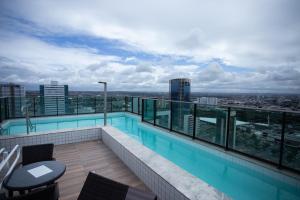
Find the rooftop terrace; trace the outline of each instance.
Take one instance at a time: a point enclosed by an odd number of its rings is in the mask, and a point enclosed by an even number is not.
[[[149,190],[139,178],[135,176],[133,172],[106,146],[99,139],[94,141],[82,142],[78,143],[58,145],[55,146],[54,156],[56,160],[61,161],[66,164],[67,168],[66,172],[59,181],[60,193],[60,200],[76,200],[77,198],[89,171],[92,171],[98,174],[111,179],[140,189],[145,191]]]

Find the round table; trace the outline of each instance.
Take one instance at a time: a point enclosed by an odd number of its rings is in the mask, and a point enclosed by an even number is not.
[[[66,166],[62,163],[58,161],[42,161],[23,166],[14,170],[10,176],[5,180],[4,180],[3,184],[6,189],[14,191],[20,191],[33,189],[38,187],[47,185],[52,183],[63,175],[66,169]],[[37,167],[43,171],[46,169],[49,173],[36,177],[29,172],[28,170],[33,171],[41,171],[36,169]],[[37,176],[39,175],[34,174]]]

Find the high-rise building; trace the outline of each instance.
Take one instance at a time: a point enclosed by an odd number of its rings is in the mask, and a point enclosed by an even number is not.
[[[68,97],[68,85],[59,85],[57,81],[51,81],[51,83],[47,85],[40,85],[40,94],[41,98],[40,102],[42,110],[42,113],[46,115],[65,114],[67,109],[66,102],[67,104],[66,97],[67,95]]]
[[[25,104],[25,88],[23,85],[10,83],[3,83],[5,84],[0,84],[0,97],[5,97],[4,101],[6,101],[5,104],[7,106],[6,108],[8,111],[8,116],[6,117],[21,117],[22,115],[22,106],[26,105]]]
[[[191,84],[191,80],[186,78],[179,78],[177,79],[173,79],[169,81],[169,91],[170,99],[175,102],[173,102],[171,107],[172,109],[172,126],[174,129],[179,131],[184,129],[184,115],[190,114],[190,103],[184,103],[190,101]],[[177,101],[181,101],[182,102],[177,102]]]
[[[191,80],[186,78],[176,78],[178,79],[173,79],[169,81],[169,92],[170,98],[171,100],[182,101],[190,101],[191,85]]]

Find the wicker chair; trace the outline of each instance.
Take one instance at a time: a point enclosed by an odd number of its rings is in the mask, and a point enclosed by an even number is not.
[[[30,164],[36,162],[43,161],[56,160],[53,158],[53,154],[54,144],[42,144],[38,145],[24,146],[22,148],[22,165],[25,165]]]
[[[78,200],[156,200],[157,198],[154,194],[136,189],[124,184],[111,180],[96,174],[90,172],[88,175],[83,187],[78,198]]]

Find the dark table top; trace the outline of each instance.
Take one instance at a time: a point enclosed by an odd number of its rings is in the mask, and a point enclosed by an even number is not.
[[[10,176],[5,180],[3,184],[6,189],[15,191],[18,190],[26,190],[31,189],[50,184],[59,178],[63,175],[66,169],[66,166],[62,163],[58,161],[42,161],[23,166],[14,170]],[[47,167],[53,171],[51,172],[36,178],[32,174],[27,171],[37,167],[41,166],[43,165]]]

